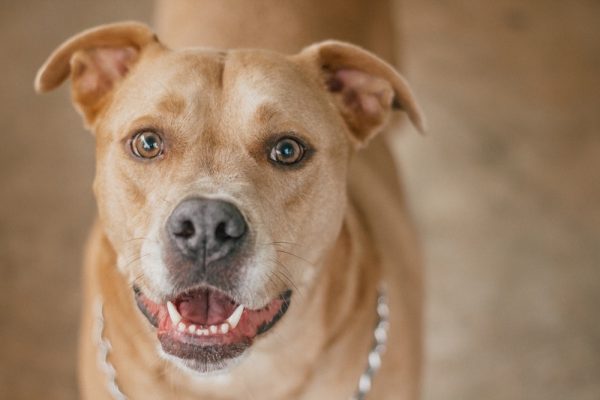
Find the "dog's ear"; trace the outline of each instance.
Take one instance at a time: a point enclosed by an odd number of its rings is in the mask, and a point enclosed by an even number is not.
[[[34,85],[37,92],[46,92],[58,87],[70,74],[73,101],[77,108],[83,116],[86,124],[91,125],[111,91],[136,63],[145,47],[152,43],[158,43],[157,38],[147,25],[135,22],[123,22],[113,24],[103,25],[84,31],[72,37],[57,48],[38,71]]]
[[[422,133],[425,129],[424,117],[405,79],[391,66],[370,52],[351,44],[331,40],[309,46],[294,57],[317,73],[325,90],[329,92],[352,134],[352,140],[358,147],[362,147],[376,134],[383,129],[390,118],[393,110],[405,110],[413,124]]]

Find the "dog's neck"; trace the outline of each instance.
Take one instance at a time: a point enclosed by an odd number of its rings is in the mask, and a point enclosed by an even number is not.
[[[353,394],[371,345],[373,325],[376,319],[375,308],[380,273],[376,255],[364,253],[373,247],[361,242],[368,240],[356,214],[350,209],[335,245],[327,256],[320,274],[310,292],[296,294],[295,304],[277,330],[270,333],[273,337],[263,341],[259,339],[246,358],[228,374],[208,377],[199,377],[178,368],[159,357],[154,332],[136,309],[131,289],[121,274],[116,270],[114,253],[104,238],[105,254],[112,254],[112,261],[99,268],[99,295],[104,299],[105,337],[111,341],[110,361],[117,371],[117,381],[121,389],[131,398],[145,397],[149,393],[156,393],[157,398],[197,398],[199,394],[205,398],[243,398],[250,393],[261,394],[260,398],[339,398],[340,382],[347,391],[345,399]]]

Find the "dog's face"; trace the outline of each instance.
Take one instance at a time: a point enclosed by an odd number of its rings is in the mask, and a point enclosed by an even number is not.
[[[40,72],[36,83],[39,90],[49,90],[71,74],[74,101],[97,138],[97,171],[94,187],[103,228],[117,255],[118,268],[128,279],[140,310],[155,328],[165,356],[200,373],[224,368],[244,353],[257,337],[274,328],[292,303],[298,308],[308,299],[293,295],[295,291],[309,291],[324,267],[324,260],[337,239],[345,214],[347,165],[353,150],[367,142],[386,122],[393,106],[403,106],[418,125],[421,118],[404,82],[385,63],[357,47],[333,42],[315,45],[292,57],[252,50],[222,52],[202,49],[172,51],[161,45],[144,25],[130,23],[107,26],[80,34],[57,50]]]
[[[164,351],[187,360],[196,369],[203,370],[222,366],[221,360],[237,356],[257,334],[266,331],[283,315],[292,299],[293,286],[310,281],[325,253],[337,236],[343,216],[345,196],[345,172],[350,148],[340,118],[331,118],[332,110],[314,84],[296,65],[278,55],[252,51],[222,53],[200,50],[186,50],[178,52],[164,51],[141,60],[121,86],[97,124],[98,160],[95,188],[102,223],[119,257],[119,267],[136,287],[140,307],[157,327]],[[227,320],[241,304],[244,308],[238,324]],[[167,301],[172,303],[171,311],[175,318],[168,318]],[[199,353],[194,348],[212,346],[211,350]]]

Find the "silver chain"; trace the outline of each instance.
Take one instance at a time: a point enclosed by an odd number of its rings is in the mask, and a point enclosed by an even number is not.
[[[113,399],[118,400],[127,400],[127,398],[120,389],[116,380],[116,370],[109,359],[109,354],[112,348],[110,340],[104,337],[104,322],[103,303],[102,299],[98,297],[95,304],[95,314],[96,322],[93,334],[98,347],[97,358],[98,366],[102,372],[104,372],[106,379],[106,386]]]
[[[373,333],[373,344],[368,355],[367,365],[364,371],[360,376],[355,394],[351,398],[351,400],[364,400],[366,396],[371,389],[373,377],[379,369],[381,365],[381,357],[385,351],[387,341],[389,326],[389,308],[385,290],[382,286],[378,292],[377,304],[376,308],[377,314],[377,321]],[[109,359],[109,354],[112,348],[110,341],[104,335],[104,322],[103,303],[100,297],[96,300],[95,309],[95,314],[96,322],[94,332],[94,338],[98,346],[97,360],[99,368],[106,375],[106,385],[109,392],[113,399],[118,400],[127,400],[127,398],[118,386],[116,379],[116,371]]]
[[[364,371],[361,375],[358,382],[357,388],[350,400],[364,400],[369,391],[371,390],[373,378],[381,366],[381,357],[385,351],[388,337],[389,325],[389,308],[387,298],[387,294],[385,289],[382,284],[378,290],[377,307],[376,305],[377,317],[377,321],[373,333],[373,343],[367,359],[367,365]]]

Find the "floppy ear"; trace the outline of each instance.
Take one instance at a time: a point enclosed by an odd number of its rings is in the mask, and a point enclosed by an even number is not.
[[[352,134],[352,140],[358,147],[362,147],[376,134],[383,129],[389,120],[393,110],[405,110],[413,124],[421,133],[425,128],[424,117],[405,79],[388,64],[373,54],[357,46],[337,41],[326,41],[309,46],[296,56],[319,74],[325,88],[330,94]]]
[[[119,81],[124,77],[137,61],[142,50],[151,43],[158,43],[157,38],[147,25],[135,22],[122,22],[113,24],[103,25],[84,31],[74,36],[65,42],[54,51],[39,70],[35,79],[34,87],[38,93],[49,91],[57,87],[70,75],[72,83],[72,93],[73,101],[87,124],[91,125],[102,107],[107,96]]]

